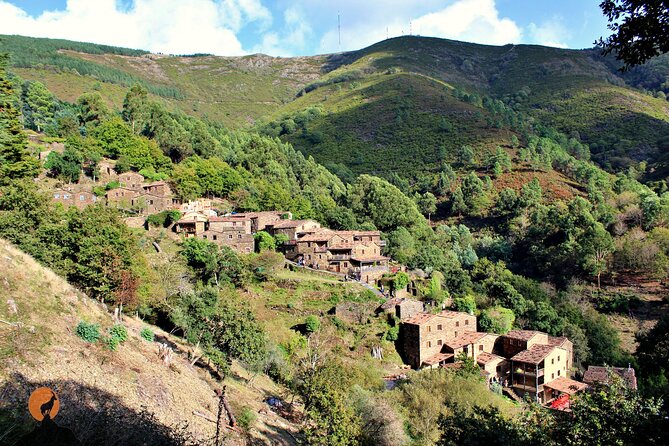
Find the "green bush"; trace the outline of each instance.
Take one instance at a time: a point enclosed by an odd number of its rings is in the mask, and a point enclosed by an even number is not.
[[[396,325],[396,326],[389,328],[385,335],[385,339],[391,342],[394,342],[398,340],[399,336],[399,325]]]
[[[125,342],[128,338],[128,333],[126,327],[120,324],[115,324],[109,331],[110,337],[116,339],[120,342]]]
[[[153,342],[155,338],[155,335],[152,330],[147,327],[144,327],[140,332],[140,337],[149,342]]]
[[[118,347],[121,342],[119,339],[113,336],[109,336],[104,339],[104,342],[107,348],[111,351],[115,351],[119,348]]]
[[[100,339],[99,324],[90,324],[84,321],[81,321],[76,328],[76,334],[82,339],[87,342],[94,343]]]
[[[121,187],[120,182],[114,180],[109,182],[105,185],[105,190],[110,190],[115,189]]]
[[[244,407],[241,412],[237,418],[238,423],[243,429],[247,431],[251,428],[257,417],[255,413],[252,409],[248,407]]]
[[[308,333],[312,333],[318,331],[320,327],[320,321],[318,317],[313,315],[311,315],[306,318],[305,322],[306,330]]]

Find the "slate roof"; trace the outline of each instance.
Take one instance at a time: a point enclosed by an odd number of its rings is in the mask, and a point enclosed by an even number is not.
[[[477,354],[477,363],[484,365],[497,360],[506,360],[506,358],[491,353],[485,352],[481,352]]]
[[[454,357],[454,355],[450,353],[438,353],[423,361],[424,364],[433,365],[440,363],[440,362],[448,360]]]
[[[571,395],[578,392],[583,390],[589,386],[584,383],[577,381],[571,379],[566,377],[560,377],[556,379],[545,384],[544,386],[558,391],[564,393]]]
[[[630,389],[637,389],[637,380],[635,374],[635,369],[630,367],[626,368],[616,367],[589,366],[583,376],[583,381],[588,384],[603,383],[609,383],[609,370],[614,373],[615,373],[624,379]]]
[[[508,338],[517,339],[525,341],[528,341],[538,334],[542,333],[537,331],[531,330],[511,330],[507,334],[503,335]]]
[[[514,362],[515,361],[533,364],[538,364],[552,352],[557,347],[549,345],[537,344],[526,350],[525,349],[511,358]]]
[[[475,332],[464,332],[458,336],[453,339],[444,341],[444,344],[452,348],[457,348],[472,344],[479,341],[487,335],[487,333]]]

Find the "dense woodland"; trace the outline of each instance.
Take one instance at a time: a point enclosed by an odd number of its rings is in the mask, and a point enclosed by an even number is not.
[[[0,234],[95,298],[151,321],[172,326],[194,347],[193,363],[206,356],[224,378],[233,360],[286,386],[305,403],[305,444],[320,445],[487,444],[637,444],[640,437],[650,444],[667,444],[666,410],[669,399],[668,318],[640,337],[638,352],[632,356],[621,348],[618,332],[605,315],[633,311],[636,296],[606,291],[606,285],[627,274],[665,281],[669,270],[669,192],[663,180],[649,185],[640,182],[646,166],[640,162],[607,172],[593,162],[599,147],[531,119],[510,97],[503,100],[459,89],[444,93],[478,112],[473,119],[505,136],[494,148],[465,140],[454,152],[430,143],[428,168],[408,177],[379,167],[382,178],[332,162],[325,167],[291,146],[291,134],[299,144],[326,145],[329,137],[311,125],[329,119],[317,106],[242,130],[188,115],[148,94],[173,94],[116,74],[88,71],[85,61],[67,68],[105,81],[120,82],[128,87],[122,110],[111,110],[97,91],[85,92],[74,104],[59,100],[40,82],[23,80],[8,69],[7,56],[0,56]],[[482,330],[502,334],[514,328],[541,330],[556,336],[566,335],[574,344],[574,362],[581,372],[588,364],[637,367],[641,392],[633,395],[617,384],[579,399],[572,417],[555,416],[535,407],[523,412],[484,388],[474,363],[455,373],[437,371],[414,375],[393,392],[383,392],[382,384],[354,368],[342,367],[340,355],[327,339],[327,332],[341,330],[336,320],[307,319],[304,331],[287,344],[275,341],[245,301],[244,290],[273,281],[273,273],[284,265],[272,239],[261,244],[260,252],[244,256],[199,239],[184,242],[167,264],[157,264],[146,257],[146,236],[123,225],[121,212],[99,205],[80,210],[53,205],[35,178],[44,174],[62,184],[98,177],[98,163],[104,158],[114,159],[119,172],[135,170],[150,179],[167,179],[182,200],[205,196],[225,199],[235,211],[288,210],[297,218],[312,218],[333,229],[377,229],[383,232],[388,256],[429,278],[423,298],[438,305],[448,300],[456,310],[476,313]],[[51,153],[42,166],[34,155],[40,148],[28,142],[25,130],[46,134],[49,141],[64,141],[64,153]],[[446,116],[431,116],[424,121],[432,134],[448,139],[459,132]],[[541,177],[558,175],[574,192],[560,196],[541,187]],[[399,100],[392,127],[411,126],[412,105]],[[391,346],[398,329],[390,324],[374,335]],[[501,187],[503,177],[529,171],[524,183]],[[162,226],[175,216],[150,216],[151,223]],[[101,195],[115,184],[99,184],[94,191]],[[334,81],[330,85],[357,82],[353,77]],[[305,95],[323,86],[313,85]]]

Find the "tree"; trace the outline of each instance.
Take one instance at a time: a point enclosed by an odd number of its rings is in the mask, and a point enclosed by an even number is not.
[[[478,321],[480,327],[483,331],[501,334],[505,334],[513,328],[513,324],[515,320],[515,316],[512,310],[499,306],[488,308],[482,311]]]
[[[410,281],[409,276],[403,272],[399,272],[394,275],[392,282],[393,291],[397,291],[406,289]]]
[[[59,178],[64,181],[75,183],[79,181],[84,161],[84,156],[77,147],[76,141],[68,140],[65,145],[65,149],[62,155],[56,152],[51,152],[47,157],[44,167],[50,170],[51,175]]]
[[[429,220],[432,213],[436,212],[437,208],[437,201],[435,196],[431,192],[427,192],[423,194],[418,196],[416,201],[423,215],[427,215]]]
[[[83,93],[77,100],[77,104],[79,108],[79,118],[82,125],[94,128],[109,117],[111,113],[104,101],[101,95],[97,91],[92,93]]]
[[[254,239],[256,243],[256,251],[259,252],[270,250],[272,251],[276,249],[276,240],[270,234],[265,231],[259,231],[254,234]]]
[[[197,238],[189,238],[184,241],[182,247],[181,255],[185,258],[188,265],[195,269],[201,279],[206,283],[213,283],[218,286],[226,283],[241,284],[244,280],[244,268],[243,264],[237,255],[230,247],[224,246],[219,246],[212,242]]]
[[[141,134],[144,130],[149,115],[148,110],[148,91],[140,85],[134,84],[126,94],[123,104],[122,116],[125,121],[129,123],[134,133]]]
[[[648,395],[662,396],[666,406],[669,400],[669,315],[664,315],[653,328],[637,336],[637,340],[639,344],[637,351],[637,355],[639,363],[640,388]]]
[[[474,152],[471,146],[463,145],[458,149],[457,153],[457,157],[458,161],[461,166],[469,166],[473,164],[474,160]]]
[[[669,52],[669,1],[665,0],[603,0],[600,6],[609,23],[608,28],[614,33],[606,39],[600,38],[597,43],[602,46],[604,54],[615,53],[617,59],[624,63],[623,70],[642,64],[653,57]]]
[[[613,239],[600,222],[596,222],[584,235],[582,239],[581,248],[583,252],[584,265],[584,269],[597,277],[597,283],[598,289],[601,288],[601,274],[607,270],[609,257],[614,249]]]
[[[39,169],[39,162],[27,152],[27,137],[23,131],[19,116],[14,89],[7,72],[9,57],[7,53],[0,53],[0,186],[8,184],[17,179],[37,176]]]
[[[451,197],[451,213],[456,214],[460,216],[467,211],[467,206],[464,200],[464,197],[462,189],[459,185],[453,193]]]
[[[41,83],[36,81],[32,82],[28,81],[24,86],[23,97],[23,113],[26,121],[25,122],[26,127],[42,132],[48,126],[53,124],[55,115],[56,101],[52,93]]]
[[[305,423],[303,429],[305,443],[311,446],[355,446],[359,445],[360,427],[360,422],[348,400],[347,390],[349,382],[345,373],[346,368],[340,363],[334,360],[328,359],[319,363],[311,364],[299,373],[297,389],[304,402]]]

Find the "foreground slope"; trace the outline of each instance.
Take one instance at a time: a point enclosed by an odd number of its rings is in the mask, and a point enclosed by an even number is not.
[[[103,335],[113,324],[113,319],[103,306],[70,286],[61,278],[3,240],[0,240],[0,288],[4,297],[0,309],[0,444],[13,444],[12,439],[34,426],[26,410],[28,397],[34,388],[45,385],[55,389],[61,399],[61,409],[55,421],[71,428],[85,444],[134,444],[141,439],[149,444],[171,444],[169,437],[182,428],[186,435],[199,441],[213,437],[216,424],[203,417],[216,418],[218,401],[213,390],[221,387],[206,371],[192,366],[180,353],[186,350],[178,338],[134,318],[124,317],[130,338],[114,353],[99,344],[88,344],[75,335],[75,328],[81,320],[100,324]],[[263,376],[255,378],[251,387],[247,385],[248,374],[238,366],[233,365],[233,378],[226,381],[233,410],[239,414],[245,406],[256,412],[264,405],[263,400],[267,395],[280,394],[281,390]],[[293,444],[294,426],[270,412],[262,411],[252,433],[261,444]],[[175,349],[172,365],[166,366],[157,355],[158,343],[166,343]],[[150,343],[140,337],[138,332],[148,326],[156,333],[156,342]],[[231,433],[230,444],[240,444],[241,433]]]

